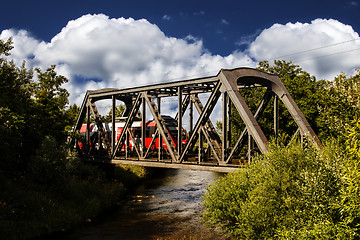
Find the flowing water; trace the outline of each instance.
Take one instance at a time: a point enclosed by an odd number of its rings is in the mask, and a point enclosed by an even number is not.
[[[209,229],[203,224],[200,214],[202,210],[201,205],[201,196],[206,190],[207,185],[214,182],[221,174],[203,171],[177,170],[164,170],[159,177],[151,179],[136,189],[133,195],[123,202],[120,207],[100,218],[77,229],[61,234],[58,239],[70,239],[93,240],[103,239],[107,240],[120,239],[134,239],[138,240],[159,239],[230,239],[225,236],[220,236],[214,231]]]

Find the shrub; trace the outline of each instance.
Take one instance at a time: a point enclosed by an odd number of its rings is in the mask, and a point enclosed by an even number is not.
[[[203,196],[204,220],[211,226],[220,226],[224,231],[229,232],[236,237],[247,239],[272,239],[325,238],[350,237],[351,231],[341,223],[341,213],[338,204],[343,183],[340,169],[343,165],[344,154],[337,144],[329,144],[322,153],[316,149],[295,145],[288,148],[283,148],[276,146],[272,146],[269,154],[257,157],[253,164],[248,167],[227,175],[209,187],[207,193]]]

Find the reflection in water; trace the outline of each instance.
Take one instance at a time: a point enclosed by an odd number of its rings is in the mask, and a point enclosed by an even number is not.
[[[183,170],[167,170],[162,172],[162,175],[145,183],[137,189],[133,195],[118,209],[88,225],[68,233],[63,234],[57,239],[80,239],[84,240],[111,239],[187,239],[228,239],[224,236],[220,237],[215,233],[204,226],[200,214],[202,209],[200,205],[202,195],[206,190],[206,186],[216,180],[221,174],[211,172]]]

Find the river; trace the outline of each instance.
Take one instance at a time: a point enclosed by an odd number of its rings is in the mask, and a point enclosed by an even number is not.
[[[63,233],[56,237],[57,240],[68,239],[75,240],[97,240],[102,239],[106,240],[125,239],[143,240],[156,239],[200,239],[204,240],[209,239],[230,239],[225,236],[220,236],[214,231],[209,229],[203,224],[200,214],[202,210],[201,203],[201,196],[206,190],[206,186],[214,182],[221,174],[212,172],[169,169],[162,171],[160,176],[148,180],[136,189],[134,193],[116,209],[76,229]]]

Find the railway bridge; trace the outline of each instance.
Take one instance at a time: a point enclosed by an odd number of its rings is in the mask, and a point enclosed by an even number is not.
[[[258,122],[269,102],[273,100],[273,134],[276,138],[279,133],[279,101],[281,101],[290,113],[298,128],[295,134],[307,139],[318,147],[322,146],[320,141],[281,81],[276,75],[269,74],[252,68],[238,68],[234,69],[221,69],[216,76],[212,76],[132,88],[120,89],[109,88],[92,91],[88,90],[84,98],[74,129],[72,143],[78,150],[80,155],[88,160],[101,162],[139,165],[151,167],[177,168],[184,169],[229,172],[250,163],[254,152],[267,153],[269,136],[265,136],[264,132]],[[265,89],[263,98],[259,101],[257,110],[252,113],[240,91],[259,87]],[[106,99],[112,102],[111,120],[105,123],[97,108],[96,102]],[[162,110],[162,99],[172,97],[177,103],[177,113],[175,117],[168,117]],[[232,134],[230,116],[236,110],[245,126],[240,135]],[[222,108],[222,130],[220,135],[216,130],[210,116],[214,111],[215,106]],[[120,120],[115,117],[115,111],[118,100],[126,107]],[[188,132],[184,128],[184,113],[188,113]],[[151,113],[153,121],[146,121],[146,112]]]

